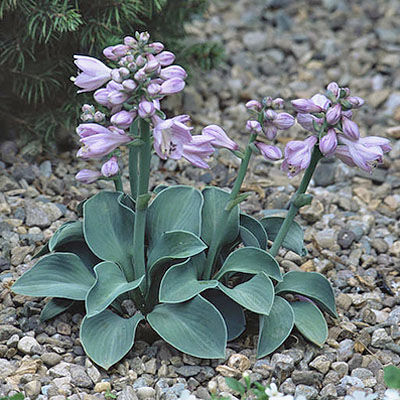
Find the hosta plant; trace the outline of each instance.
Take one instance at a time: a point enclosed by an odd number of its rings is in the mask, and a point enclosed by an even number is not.
[[[249,195],[241,190],[252,153],[259,153],[272,162],[283,157],[279,148],[264,141],[274,140],[278,130],[291,128],[296,118],[280,110],[285,106],[282,99],[265,98],[262,102],[251,100],[246,105],[251,116],[246,126],[249,138],[247,146],[243,150],[217,125],[206,126],[200,134],[192,135],[188,115],[166,118],[159,101],[184,89],[186,73],[182,67],[173,64],[174,56],[158,42],[150,43],[147,32],[126,37],[123,43],[104,49],[107,64],[97,59],[81,55],[75,56],[75,63],[81,72],[73,80],[82,92],[93,91],[97,106],[84,104],[81,123],[77,128],[82,146],[77,155],[85,159],[102,159],[101,170],[81,170],[76,177],[81,182],[90,183],[100,179],[114,180],[116,191],[103,191],[86,200],[82,207],[83,219],[63,224],[38,255],[43,257],[14,284],[13,291],[23,295],[52,297],[43,310],[41,319],[46,320],[66,310],[75,302],[84,302],[86,313],[80,327],[80,339],[86,353],[92,360],[106,369],[124,357],[134,344],[136,330],[141,323],[147,323],[167,342],[181,351],[200,358],[223,358],[227,341],[237,338],[245,329],[247,312],[257,314],[259,319],[258,357],[263,357],[278,348],[295,328],[310,341],[321,346],[327,338],[327,326],[323,312],[337,318],[333,291],[327,279],[319,273],[294,271],[283,273],[275,257],[281,246],[305,256],[302,228],[293,220],[299,208],[311,202],[311,197],[305,193],[318,161],[325,156],[334,154],[346,163],[370,171],[390,148],[388,140],[380,137],[360,137],[357,125],[352,120],[352,110],[362,105],[362,99],[350,96],[349,90],[331,82],[325,95],[318,94],[309,99],[298,99],[291,103],[298,113],[297,120],[311,134],[304,140],[291,141],[286,146],[282,169],[292,176],[304,171],[303,179],[284,217],[269,216],[260,220],[241,212],[239,204]],[[163,160],[184,158],[199,168],[208,168],[208,159],[218,147],[229,149],[242,161],[231,192],[215,187],[206,187],[201,191],[189,186],[159,186],[149,193],[150,162],[153,151]],[[121,177],[121,146],[129,148],[130,193],[124,192]]]

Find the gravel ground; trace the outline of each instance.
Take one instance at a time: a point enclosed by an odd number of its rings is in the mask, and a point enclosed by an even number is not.
[[[312,204],[302,209],[298,219],[304,228],[309,255],[304,259],[291,252],[280,251],[281,265],[285,271],[294,270],[319,271],[329,278],[335,291],[340,319],[329,319],[329,339],[321,350],[295,334],[273,355],[257,360],[255,355],[256,329],[250,330],[228,346],[226,358],[222,360],[201,360],[181,354],[158,338],[139,340],[125,358],[107,372],[93,365],[84,354],[78,338],[81,310],[76,309],[45,324],[38,322],[44,300],[11,294],[9,289],[13,281],[33,264],[32,255],[64,221],[77,218],[75,211],[78,202],[108,185],[104,182],[88,186],[76,184],[74,174],[88,164],[75,160],[73,152],[28,162],[19,155],[15,142],[4,142],[0,149],[0,378],[0,396],[23,391],[27,399],[104,399],[108,389],[120,400],[155,399],[176,400],[186,388],[199,399],[209,399],[210,391],[230,393],[223,376],[240,376],[245,369],[254,380],[277,383],[287,394],[303,394],[309,399],[340,399],[357,389],[383,394],[383,366],[400,363],[400,74],[400,3],[396,0],[326,0],[322,1],[268,0],[219,0],[210,9],[206,18],[189,27],[192,33],[203,39],[218,39],[226,45],[227,63],[213,73],[197,76],[180,97],[168,100],[170,109],[191,114],[196,128],[212,123],[221,124],[238,142],[245,143],[244,124],[247,118],[244,102],[267,95],[288,98],[308,97],[321,90],[332,80],[351,87],[352,93],[366,99],[366,104],[358,113],[356,119],[365,133],[390,137],[394,148],[383,164],[370,175],[350,168],[334,160],[327,160],[319,166],[310,190],[314,197]],[[300,178],[289,180],[277,167],[258,157],[253,160],[244,189],[256,191],[243,206],[246,212],[259,215],[267,208],[284,209]],[[182,162],[153,160],[152,183],[213,184],[229,187],[239,161],[223,150],[215,158],[209,171],[198,170]],[[279,137],[282,144],[292,137],[304,138],[306,133],[297,126]]]

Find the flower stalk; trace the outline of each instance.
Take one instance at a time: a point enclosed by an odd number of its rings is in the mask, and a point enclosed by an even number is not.
[[[305,172],[299,187],[295,194],[294,194],[292,198],[290,207],[288,212],[283,223],[280,228],[272,246],[269,252],[274,257],[277,255],[280,248],[301,205],[297,200],[299,196],[305,193],[307,189],[316,167],[319,161],[323,156],[318,147],[316,145],[313,150],[311,158],[310,163]]]

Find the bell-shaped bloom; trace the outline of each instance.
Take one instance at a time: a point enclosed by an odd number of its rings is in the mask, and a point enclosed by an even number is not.
[[[317,136],[311,136],[303,141],[292,141],[288,142],[285,148],[284,155],[284,160],[281,167],[283,171],[287,172],[289,177],[293,177],[308,167],[310,163],[312,150],[315,145],[317,141]]]
[[[192,136],[190,132],[192,128],[184,124],[190,119],[187,115],[182,115],[166,120],[154,119],[154,122],[157,122],[153,130],[154,144],[154,148],[158,156],[162,159],[172,158],[173,159],[179,159],[182,157],[183,145],[191,142]]]
[[[253,134],[262,132],[262,128],[261,124],[257,121],[253,120],[248,120],[246,123],[246,130]]]
[[[88,184],[95,182],[100,176],[101,178],[101,174],[100,172],[87,169],[84,169],[80,171],[75,175],[75,179],[79,181],[80,182]]]
[[[264,157],[265,158],[270,161],[274,161],[278,160],[282,158],[282,153],[280,149],[276,146],[270,145],[260,142],[255,142],[256,147],[260,150],[261,153]]]
[[[211,125],[204,127],[201,134],[205,137],[211,138],[211,143],[214,147],[225,148],[229,149],[234,151],[239,149],[239,147],[234,141],[230,139],[222,128],[217,125]]]
[[[184,79],[188,76],[186,72],[181,66],[177,65],[172,65],[165,68],[162,68],[160,72],[160,78],[166,80],[174,78]]]
[[[116,156],[112,156],[108,161],[104,163],[101,169],[102,176],[109,177],[116,175],[117,174],[119,170],[118,161]]]
[[[108,134],[109,130],[105,127],[101,125],[94,123],[83,123],[85,124],[80,124],[76,129],[77,134],[82,138],[98,134]]]
[[[148,118],[154,115],[156,109],[155,108],[153,102],[149,102],[149,101],[144,100],[139,103],[138,110],[139,116],[142,118]]]
[[[167,80],[161,84],[161,90],[160,94],[165,95],[171,95],[179,92],[182,91],[185,86],[185,82],[182,79],[178,78],[172,78]]]
[[[390,151],[391,147],[388,139],[373,136],[362,138],[361,137],[357,140],[353,140],[349,139],[343,135],[339,135],[339,144],[335,152],[336,156],[345,163],[350,166],[357,166],[363,170],[371,173],[374,167],[383,162],[383,154]]]
[[[297,121],[302,127],[308,131],[312,132],[316,132],[314,125],[315,124],[317,124],[317,126],[321,126],[323,123],[323,119],[321,118],[315,117],[314,115],[306,113],[301,113],[297,114]]]
[[[212,144],[212,138],[207,136],[201,135],[193,136],[191,142],[183,145],[182,156],[187,160],[193,165],[200,168],[209,168],[209,165],[207,163],[209,156],[212,155],[215,150]]]
[[[354,140],[358,140],[360,138],[360,134],[358,126],[355,122],[349,119],[350,118],[343,117],[342,120],[342,126],[343,134],[350,139]]]
[[[291,102],[296,111],[302,113],[317,113],[325,110],[329,107],[330,103],[329,99],[325,96],[320,94],[316,94],[310,99],[296,99]]]
[[[260,102],[256,100],[249,100],[245,105],[247,109],[259,112],[262,108],[262,106]]]
[[[78,93],[86,92],[91,91],[97,89],[103,85],[111,79],[111,69],[104,64],[99,60],[95,58],[86,56],[74,55],[75,60],[74,62],[81,71],[75,79],[74,84],[83,89],[78,91]]]
[[[132,139],[123,131],[119,129],[114,127],[110,128],[107,133],[100,133],[93,135],[81,138],[80,141],[83,146],[78,150],[77,156],[86,159],[94,158],[95,159],[101,158],[107,155],[113,151],[118,147],[124,144],[129,143]]]
[[[128,129],[137,115],[137,113],[135,110],[131,111],[127,111],[123,110],[111,116],[110,122],[114,125],[122,129]]]
[[[282,130],[286,130],[290,128],[290,127],[294,125],[295,120],[293,116],[287,113],[279,113],[274,120],[273,123],[278,129]]]
[[[162,51],[162,52],[156,55],[155,57],[162,67],[171,65],[174,61],[175,60],[175,56],[172,52],[166,51]]]
[[[329,125],[334,125],[339,122],[339,121],[341,117],[342,108],[340,104],[337,104],[332,107],[329,108],[326,113],[326,119]]]
[[[328,156],[334,153],[338,143],[336,131],[332,128],[327,130],[327,134],[320,139],[319,142],[319,148],[321,152],[324,156]]]

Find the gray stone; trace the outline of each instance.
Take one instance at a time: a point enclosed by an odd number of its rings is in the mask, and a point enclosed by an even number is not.
[[[388,343],[392,342],[392,339],[388,334],[384,328],[379,328],[374,331],[372,335],[371,341],[371,345],[379,348],[383,347]]]
[[[321,382],[322,382],[323,376],[321,373],[314,371],[305,371],[295,370],[292,375],[291,377],[293,381],[296,385],[300,384],[309,385],[317,384]]]
[[[351,372],[351,376],[359,378],[363,383],[365,387],[373,387],[376,385],[377,381],[375,378],[373,373],[369,370],[365,368],[356,368]]]
[[[28,200],[25,204],[26,220],[26,226],[37,226],[43,228],[48,227],[51,223],[49,217],[44,209],[41,204],[36,203]]]
[[[11,164],[15,162],[16,160],[16,155],[18,151],[18,147],[16,143],[12,141],[5,141],[1,143],[0,148],[0,159],[6,163]]]
[[[248,32],[243,35],[243,42],[247,49],[252,52],[258,52],[263,50],[267,48],[269,44],[270,40],[265,32],[261,31],[255,31],[253,32]]]
[[[138,400],[138,395],[137,397],[135,390],[131,387],[133,386],[125,386],[124,388],[119,395],[118,394],[117,400]]]
[[[316,186],[320,186],[324,187],[335,184],[336,167],[336,163],[320,163],[317,167],[313,176],[314,183]]]
[[[17,334],[21,335],[22,333],[22,331],[12,325],[6,324],[2,325],[0,325],[0,341],[8,340],[12,335]],[[15,315],[15,310],[14,313]]]
[[[70,367],[73,365],[66,362],[60,362],[60,363],[56,365],[48,370],[49,375],[56,378],[61,377],[71,377]]]
[[[1,175],[0,176],[0,192],[5,192],[20,188],[18,184],[7,176],[3,174]]]
[[[336,388],[334,384],[328,384],[322,388],[319,394],[319,399],[322,400],[336,400],[337,398],[337,392]]]
[[[47,160],[46,160],[42,162],[39,167],[40,173],[43,177],[47,178],[51,178],[50,177],[52,173],[52,168],[51,161]]]
[[[142,387],[141,387],[136,390],[139,399],[146,399],[154,397],[156,392],[154,388],[146,386]]]
[[[303,395],[302,396],[306,397],[307,400],[316,400],[318,397],[318,390],[315,388],[314,387],[301,384],[296,387],[295,396],[296,397]]]
[[[62,360],[62,356],[54,352],[46,352],[41,355],[41,357],[42,361],[47,365],[51,367],[55,366],[56,365]]]
[[[0,358],[0,377],[3,379],[9,376],[14,372],[16,368],[12,365],[10,361],[6,360],[7,359]]]
[[[337,230],[328,228],[317,232],[316,236],[315,234],[315,239],[320,247],[328,249],[335,245],[336,239],[336,231]]]
[[[39,343],[37,342],[35,338],[28,336],[24,336],[26,337],[21,338],[17,346],[18,350],[25,354],[32,354],[34,351],[33,347],[40,347]]]
[[[354,341],[350,339],[345,339],[339,343],[338,356],[338,361],[346,361],[352,357],[354,353]]]
[[[201,367],[197,366],[181,366],[183,367],[176,368],[176,372],[181,375],[185,377],[189,377],[197,375],[201,371]]]
[[[90,388],[93,386],[93,382],[87,374],[84,367],[76,365],[72,365],[70,369],[71,377],[71,383],[79,387],[86,388]]]
[[[36,380],[34,380],[24,385],[24,389],[25,395],[32,399],[35,399],[40,394],[41,390],[41,385],[40,381]]]
[[[318,371],[323,374],[326,374],[329,370],[331,363],[331,362],[326,356],[322,355],[317,357],[309,364],[312,368],[314,368]]]

